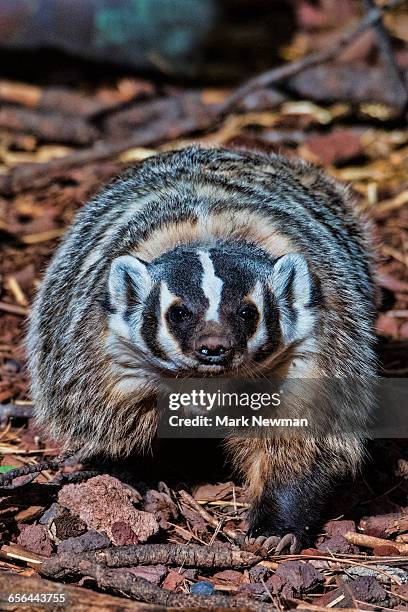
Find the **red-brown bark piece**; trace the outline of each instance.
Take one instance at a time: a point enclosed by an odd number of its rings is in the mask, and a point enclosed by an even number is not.
[[[79,484],[65,485],[59,493],[59,503],[81,518],[89,529],[93,529],[99,532],[105,532],[116,545],[115,532],[121,542],[123,539],[123,529],[113,527],[118,523],[125,523],[132,531],[139,541],[145,541],[159,530],[159,526],[153,514],[137,510],[133,504],[133,493],[117,479],[108,475],[94,477],[83,483]]]

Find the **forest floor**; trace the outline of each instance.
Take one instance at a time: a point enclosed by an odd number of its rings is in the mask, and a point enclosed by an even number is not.
[[[266,89],[247,95],[232,112],[219,113],[230,92],[222,88],[187,89],[126,75],[105,81],[83,81],[77,85],[34,84],[0,81],[0,236],[2,241],[0,313],[0,471],[32,465],[59,454],[57,445],[34,427],[25,358],[24,337],[30,304],[45,267],[76,211],[112,177],[151,154],[194,142],[283,153],[321,165],[332,176],[351,185],[357,205],[374,221],[379,258],[378,280],[384,296],[377,322],[381,376],[404,377],[408,374],[408,131],[404,118],[388,99],[368,103],[356,90],[356,99],[338,91],[342,78],[352,80],[359,63],[334,66],[339,73],[331,84],[322,65],[305,77],[301,73],[285,91]],[[99,610],[137,609],[136,600],[162,607],[230,607],[322,610],[327,608],[382,609],[408,608],[408,454],[405,440],[375,440],[370,447],[370,458],[357,478],[339,484],[320,534],[312,547],[296,555],[275,555],[260,544],[255,547],[245,544],[245,514],[248,504],[244,487],[202,449],[201,475],[186,473],[189,449],[183,447],[178,463],[132,460],[121,466],[96,462],[82,467],[72,460],[61,468],[23,476],[0,489],[0,609],[43,609],[40,601],[8,601],[10,592],[66,594],[72,609]],[[320,81],[320,100],[312,96],[313,78]],[[373,66],[370,73],[374,91],[379,82]],[[57,553],[58,568],[47,560]],[[113,550],[117,558],[107,562]],[[191,547],[177,549],[175,543]]]

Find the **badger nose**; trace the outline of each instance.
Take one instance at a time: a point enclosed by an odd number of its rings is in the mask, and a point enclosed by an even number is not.
[[[232,351],[231,341],[224,337],[216,336],[207,336],[199,339],[196,344],[195,353],[199,360],[208,364],[218,364],[224,362],[229,358]]]

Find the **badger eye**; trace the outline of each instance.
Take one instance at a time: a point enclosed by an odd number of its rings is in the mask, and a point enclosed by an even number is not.
[[[258,313],[256,307],[252,305],[248,304],[246,304],[240,308],[238,312],[238,316],[245,322],[249,323],[250,322],[254,322],[258,317]]]
[[[186,306],[180,305],[176,305],[171,307],[168,311],[168,316],[172,323],[179,323],[185,320],[190,317],[191,314],[189,310]]]

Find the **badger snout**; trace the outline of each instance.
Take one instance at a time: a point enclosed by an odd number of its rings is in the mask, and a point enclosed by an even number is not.
[[[232,341],[228,338],[224,336],[212,335],[204,336],[197,339],[195,343],[195,355],[200,362],[210,365],[212,364],[221,365],[229,361],[233,355],[233,348]]]

